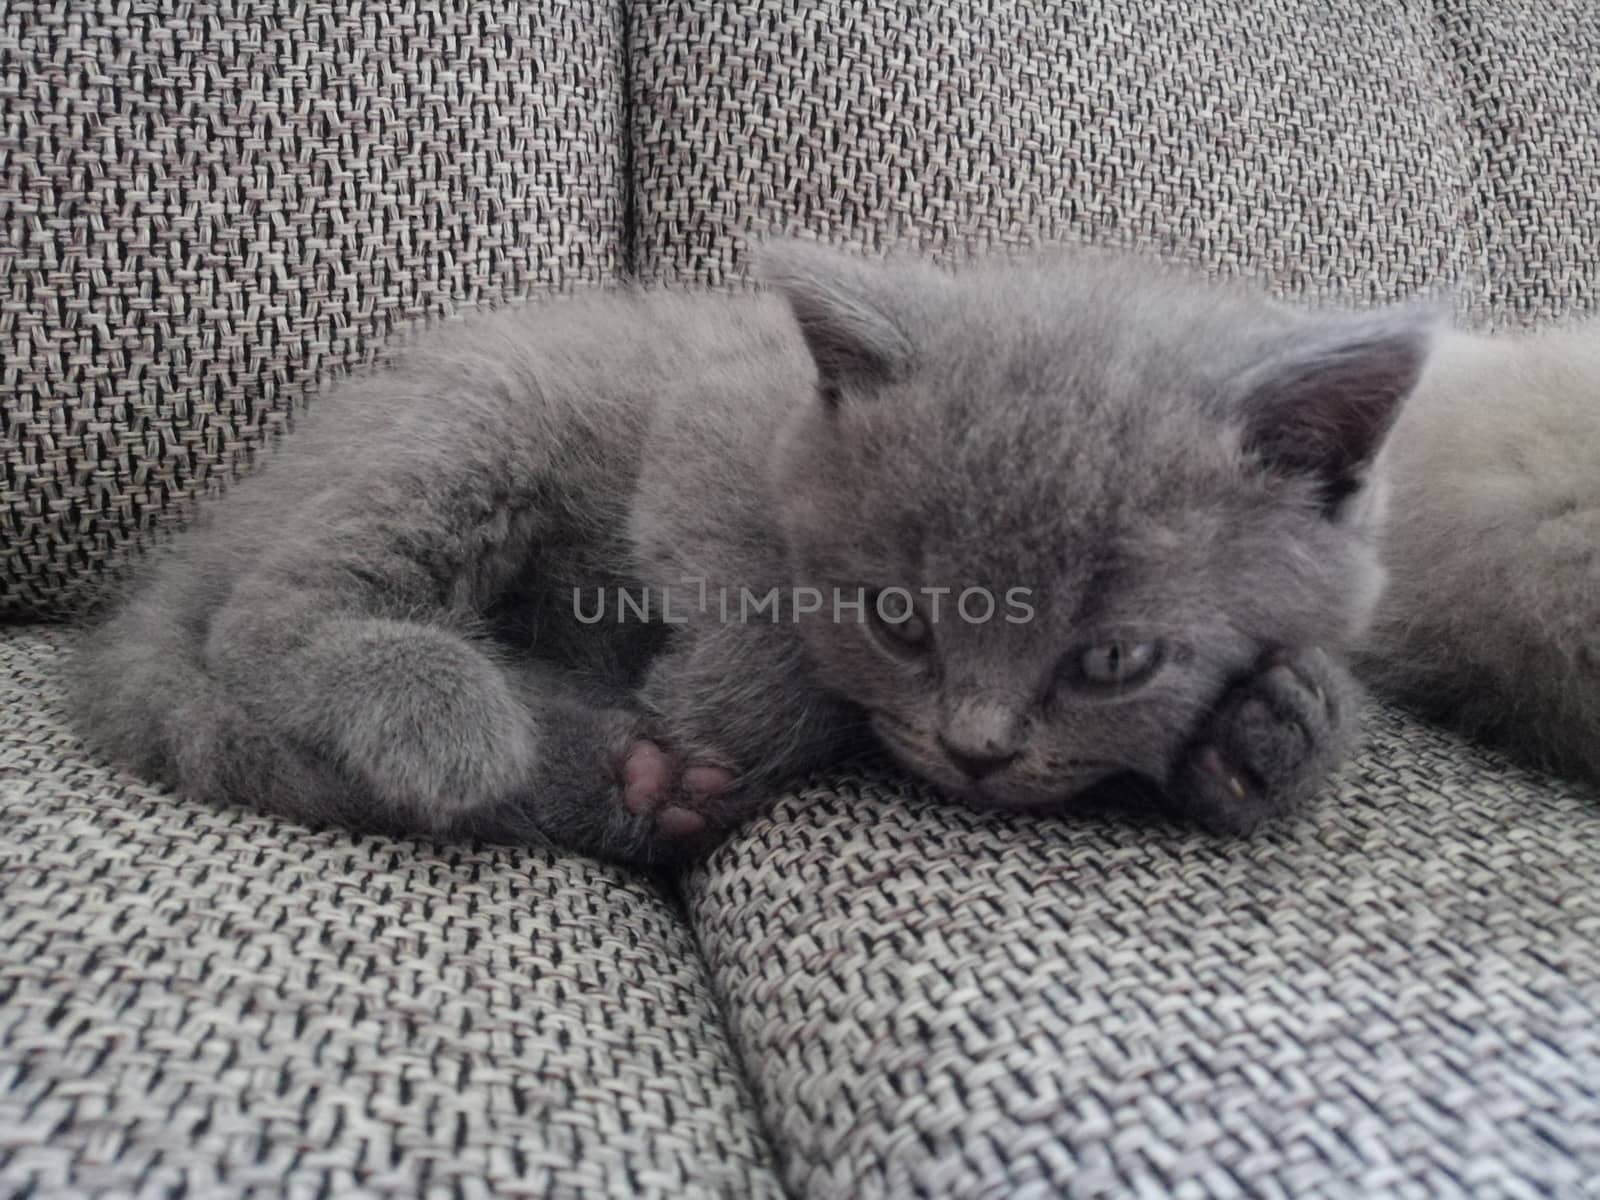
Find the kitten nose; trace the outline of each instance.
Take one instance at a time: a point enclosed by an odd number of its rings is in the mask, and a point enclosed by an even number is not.
[[[971,745],[957,744],[941,734],[939,741],[942,748],[952,762],[967,775],[975,780],[983,778],[1008,765],[1019,757],[1020,751],[989,740]]]

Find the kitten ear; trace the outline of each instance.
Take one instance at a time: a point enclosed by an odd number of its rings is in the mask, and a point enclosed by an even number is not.
[[[756,256],[756,276],[785,299],[818,369],[821,394],[831,404],[837,404],[842,390],[852,386],[873,386],[899,378],[909,369],[913,353],[910,340],[892,314],[892,291],[886,268],[838,250],[795,240],[782,240],[761,245]]]
[[[1410,306],[1353,317],[1315,318],[1311,333],[1296,331],[1292,343],[1245,375],[1246,448],[1276,470],[1314,477],[1321,484],[1327,515],[1336,516],[1342,501],[1358,490],[1427,362],[1441,313],[1431,306]]]

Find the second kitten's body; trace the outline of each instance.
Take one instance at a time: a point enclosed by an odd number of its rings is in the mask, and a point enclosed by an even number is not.
[[[1379,689],[1546,766],[1600,780],[1600,325],[1534,335],[1494,337],[1445,332],[1398,422],[1386,453],[1393,492],[1384,545],[1389,584],[1361,660],[1362,671]]]

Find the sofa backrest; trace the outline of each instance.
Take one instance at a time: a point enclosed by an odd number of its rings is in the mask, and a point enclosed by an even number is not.
[[[1105,0],[1096,4],[958,0],[754,0],[736,5],[669,0],[334,4],[250,21],[198,16],[185,21],[12,0],[0,18],[0,229],[0,455],[0,614],[73,611],[101,575],[256,460],[315,379],[366,362],[397,323],[544,289],[603,283],[629,268],[652,283],[735,285],[751,232],[785,228],[870,246],[911,243],[942,253],[1043,242],[1094,241],[1178,257],[1294,295],[1360,303],[1452,290],[1465,320],[1500,327],[1588,312],[1600,281],[1600,10],[1585,0],[1254,0]]]
[[[1132,0],[1039,4],[1027,0],[809,3],[805,0],[757,0],[737,6],[654,0],[628,10],[637,264],[648,279],[717,282],[738,279],[747,231],[802,227],[830,239],[869,245],[910,240],[937,251],[1084,239],[1193,261],[1218,274],[1253,276],[1282,293],[1365,302],[1452,291],[1465,320],[1503,328],[1592,311],[1600,278],[1600,7],[1583,0]]]
[[[621,4],[600,0],[454,0],[185,6],[188,17],[164,17],[162,6],[62,5],[51,0],[8,0],[0,9],[0,615],[72,612],[104,571],[185,518],[288,425],[293,407],[313,381],[366,362],[396,325],[517,294],[612,279],[621,268],[623,235]]]
[[[744,228],[801,224],[828,238],[869,244],[910,239],[937,250],[1082,240],[1172,254],[1222,273],[1257,275],[1283,291],[1386,299],[1461,277],[1473,253],[1461,220],[1470,175],[1466,134],[1446,100],[1449,69],[1442,48],[1406,6],[1361,0],[1275,0],[1253,3],[1175,0],[1041,5],[1024,0],[817,4],[794,0],[718,6],[676,0],[633,7],[630,32],[639,266],[657,278],[720,280],[737,274]]]

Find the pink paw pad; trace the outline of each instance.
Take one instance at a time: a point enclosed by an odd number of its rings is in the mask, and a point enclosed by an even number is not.
[[[683,774],[683,782],[690,795],[697,799],[707,799],[721,794],[732,787],[734,780],[732,772],[722,767],[707,765],[695,765],[687,768]]]
[[[714,798],[730,789],[734,782],[733,773],[723,767],[703,764],[690,766],[680,772],[673,758],[653,741],[639,740],[630,747],[622,769],[623,805],[629,812],[639,816],[653,816],[659,830],[668,836],[685,837],[702,833],[707,825],[707,817],[674,799],[681,785],[682,797],[691,802],[703,802]]]
[[[676,805],[668,805],[656,813],[656,822],[662,832],[672,836],[689,836],[702,832],[707,824],[702,815],[682,806]]]
[[[674,772],[672,762],[659,747],[648,741],[638,741],[630,748],[623,770],[623,800],[625,808],[638,816],[656,810],[672,788]]]

